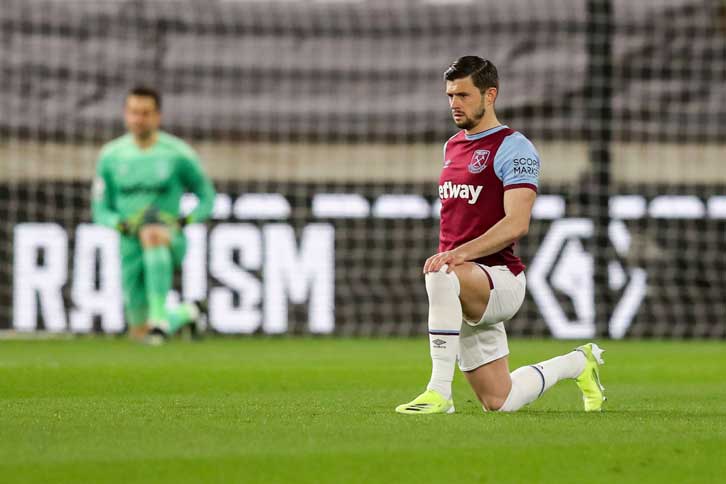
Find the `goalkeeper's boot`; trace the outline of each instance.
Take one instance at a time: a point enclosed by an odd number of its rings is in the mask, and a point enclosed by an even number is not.
[[[605,364],[602,356],[603,350],[594,343],[589,343],[575,349],[585,354],[586,362],[585,368],[581,374],[576,378],[576,382],[581,391],[583,396],[584,408],[586,412],[597,411],[602,411],[603,402],[607,400],[603,392],[605,390],[600,381],[599,366]]]
[[[191,303],[196,308],[196,313],[192,322],[183,328],[188,328],[188,338],[193,341],[202,339],[208,328],[208,305],[206,300],[198,300]]]
[[[453,400],[448,400],[439,393],[434,390],[427,390],[410,402],[400,405],[395,409],[397,413],[406,414],[440,414],[438,413],[449,414],[454,413],[455,410]]]
[[[164,324],[152,323],[151,328],[144,338],[145,343],[151,346],[159,346],[165,343],[168,338],[168,334],[165,328]]]

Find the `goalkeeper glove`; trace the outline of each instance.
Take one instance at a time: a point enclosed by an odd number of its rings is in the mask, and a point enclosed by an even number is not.
[[[129,223],[126,221],[122,221],[118,223],[117,222],[116,227],[115,227],[117,231],[123,235],[133,235],[133,232],[131,228]]]
[[[160,223],[158,216],[158,210],[153,207],[148,207],[121,221],[116,226],[116,228],[121,234],[129,236],[136,236],[143,225],[151,223]]]
[[[150,207],[141,211],[135,215],[125,220],[120,222],[116,225],[116,229],[123,235],[137,235],[140,228],[145,225],[152,224],[162,224],[167,226],[172,229],[182,229],[187,225],[194,222],[191,216],[175,216],[161,211],[154,207]]]
[[[141,211],[136,214],[126,219],[121,221],[116,225],[116,229],[123,235],[130,236],[136,236],[140,228],[144,221],[145,211]]]
[[[183,229],[186,225],[193,223],[192,217],[189,215],[185,216],[179,216],[177,220],[178,226]]]

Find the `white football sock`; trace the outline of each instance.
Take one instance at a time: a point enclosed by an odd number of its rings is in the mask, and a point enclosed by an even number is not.
[[[507,398],[499,411],[510,412],[515,411],[539,398],[546,390],[550,388],[559,380],[569,378],[576,378],[585,369],[586,357],[582,352],[575,350],[565,355],[559,356],[537,364],[519,368],[511,373],[512,388]]]
[[[462,308],[459,300],[460,288],[458,278],[454,272],[447,273],[445,265],[439,272],[425,274],[425,279],[429,302],[429,315],[428,322],[430,345],[430,351],[432,362],[432,373],[427,389],[435,390],[447,399],[451,398],[451,388],[459,347],[459,336],[462,320]]]

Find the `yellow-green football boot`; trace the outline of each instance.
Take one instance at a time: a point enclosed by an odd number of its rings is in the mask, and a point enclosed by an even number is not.
[[[397,413],[406,414],[452,414],[455,410],[453,400],[448,400],[439,393],[434,390],[427,390],[410,402],[400,405],[395,409]]]
[[[576,382],[581,391],[583,396],[584,408],[586,412],[598,411],[602,411],[603,402],[607,400],[603,392],[605,390],[600,381],[599,366],[605,364],[602,356],[603,350],[594,343],[588,343],[575,349],[585,354],[586,362],[585,368],[581,374],[576,378]]]

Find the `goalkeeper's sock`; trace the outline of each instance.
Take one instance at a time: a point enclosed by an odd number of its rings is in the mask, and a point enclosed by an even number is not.
[[[173,270],[171,255],[169,248],[164,246],[158,246],[144,249],[143,254],[144,274],[147,299],[149,304],[149,319],[153,322],[162,324],[168,320],[168,315],[166,307],[166,302],[167,296],[172,284]]]
[[[199,316],[199,311],[196,305],[188,303],[182,303],[177,307],[167,311],[168,319],[168,324],[167,333],[171,335],[177,332],[182,327],[195,321]]]
[[[515,411],[539,398],[542,394],[560,380],[569,378],[574,379],[583,372],[587,360],[584,354],[577,350],[564,355],[560,356],[535,364],[519,368],[511,373],[512,387],[507,398],[499,411],[510,412]]]
[[[432,361],[432,373],[427,389],[436,391],[448,401],[451,397],[451,389],[459,347],[459,336],[462,319],[462,309],[459,299],[460,287],[458,278],[454,272],[446,273],[446,265],[441,271],[426,274],[425,279],[429,302],[429,315],[428,322],[430,345],[430,353]]]

